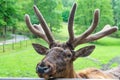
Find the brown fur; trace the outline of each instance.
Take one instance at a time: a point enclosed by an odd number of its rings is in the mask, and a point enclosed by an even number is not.
[[[80,78],[93,79],[112,79],[116,78],[116,77],[109,73],[108,74],[103,71],[100,70],[95,68],[87,68],[89,69],[82,70],[78,72],[78,76],[82,77]]]
[[[55,74],[55,77],[61,76],[59,78],[81,78],[81,79],[118,79],[119,78],[108,72],[107,73],[104,71],[95,68],[87,68],[87,69],[84,69],[77,72],[75,72],[72,65],[69,65],[69,67],[67,67],[67,69],[64,72],[61,73],[57,73]],[[61,77],[62,76],[62,77]]]

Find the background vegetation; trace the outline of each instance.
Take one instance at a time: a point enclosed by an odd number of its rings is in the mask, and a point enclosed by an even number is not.
[[[33,5],[37,5],[40,10],[42,13],[48,24],[50,28],[53,32],[60,32],[61,28],[65,26],[62,26],[61,23],[63,22],[67,22],[68,20],[69,13],[74,2],[76,2],[78,7],[77,8],[76,14],[75,17],[75,27],[76,33],[81,33],[89,27],[92,21],[93,15],[95,9],[100,9],[100,18],[98,28],[95,30],[97,31],[101,30],[106,24],[109,24],[113,26],[120,26],[120,8],[119,10],[120,4],[120,0],[99,0],[101,1],[95,0],[58,0],[40,0],[42,1],[36,0],[27,0],[27,2],[23,0],[1,0],[0,3],[0,35],[1,37],[5,37],[6,34],[9,33],[7,30],[12,31],[12,33],[17,33],[22,34],[24,31],[24,33],[28,33],[28,31],[24,22],[24,16],[26,13],[29,14],[32,20],[32,23],[36,24],[40,24],[39,23],[34,13],[33,9]],[[112,35],[114,37],[120,37],[120,31],[119,31]]]
[[[33,36],[28,30],[24,21],[24,16],[25,14],[29,14],[31,18],[33,24],[39,24],[37,18],[34,13],[33,9],[33,5],[37,5],[38,9],[39,8],[48,24],[54,35],[57,40],[64,42],[66,41],[68,37],[67,28],[67,23],[70,11],[73,4],[75,1],[77,4],[77,10],[75,16],[74,28],[77,35],[85,31],[91,24],[93,16],[94,10],[99,8],[100,10],[100,17],[99,24],[96,30],[96,31],[100,31],[106,24],[110,24],[112,26],[118,26],[120,30],[120,27],[120,0],[26,0],[28,1],[22,0],[0,0],[0,41],[12,38],[9,34],[20,34],[25,35],[33,39],[31,39],[27,41],[28,45],[26,48],[26,41],[24,41],[20,43],[22,46],[19,45],[19,43],[16,43],[14,47],[16,48],[12,50],[11,49],[11,44],[7,45],[5,45],[6,51],[7,52],[2,52],[2,50],[3,46],[0,46],[0,77],[37,77],[35,70],[36,65],[43,57],[44,56],[39,56],[34,50],[31,45],[32,42],[37,42],[42,44],[43,45],[47,46],[47,45],[43,40],[35,38],[37,36]],[[96,45],[96,49],[95,50],[90,57],[98,61],[98,62],[93,61],[88,58],[81,58],[76,60],[74,64],[75,66],[75,70],[78,70],[89,67],[93,67],[102,68],[102,66],[101,65],[109,63],[109,61],[120,54],[120,31],[119,29],[117,32],[109,36],[94,42],[85,44],[77,47],[76,49],[83,46],[88,45],[94,44]],[[118,63],[113,63],[110,67],[118,66],[120,64]]]

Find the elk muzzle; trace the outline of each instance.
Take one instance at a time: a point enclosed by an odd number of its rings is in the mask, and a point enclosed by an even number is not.
[[[36,68],[36,70],[37,74],[41,77],[49,76],[53,74],[54,73],[54,69],[53,65],[49,62],[42,62],[38,64]]]
[[[37,65],[36,71],[37,73],[41,73],[42,74],[47,73],[51,71],[51,66],[50,65],[45,63],[46,62],[41,62],[41,63]]]
[[[51,68],[50,68],[46,66],[44,67],[38,66],[36,72],[43,74],[46,73],[50,72]]]

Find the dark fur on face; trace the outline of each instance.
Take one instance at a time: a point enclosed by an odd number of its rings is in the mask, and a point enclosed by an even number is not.
[[[42,60],[40,64],[37,65],[41,65],[42,63],[46,63],[46,65],[48,65],[52,68],[50,72],[52,73],[48,75],[52,76],[53,74],[65,72],[63,71],[66,70],[67,67],[66,67],[69,63],[70,65],[70,63],[72,59],[72,55],[73,55],[69,49],[68,48],[64,49],[60,47],[54,47],[46,51],[46,55],[44,59]]]

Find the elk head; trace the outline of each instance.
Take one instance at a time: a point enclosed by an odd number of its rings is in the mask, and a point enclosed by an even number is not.
[[[40,54],[45,56],[42,60],[42,61],[37,64],[36,71],[40,77],[48,78],[53,77],[59,78],[61,77],[66,78],[75,77],[71,74],[74,72],[73,67],[73,61],[74,61],[79,57],[85,57],[91,54],[95,48],[95,46],[93,45],[87,46],[82,48],[75,51],[74,50],[75,47],[81,44],[96,40],[103,37],[108,35],[116,31],[117,29],[117,27],[110,27],[110,25],[106,25],[102,30],[96,33],[91,35],[91,34],[95,29],[97,27],[99,16],[99,9],[96,9],[94,13],[94,18],[90,27],[84,33],[77,37],[74,36],[73,26],[74,16],[76,8],[76,2],[73,6],[69,17],[68,26],[69,40],[64,43],[57,43],[52,35],[52,34],[41,13],[36,6],[34,6],[34,10],[40,22],[40,25],[32,25],[30,20],[29,15],[26,14],[25,17],[25,19],[27,26],[32,33],[38,36],[43,39],[49,44],[49,48],[47,48],[39,44],[33,43],[33,46],[36,51]]]

